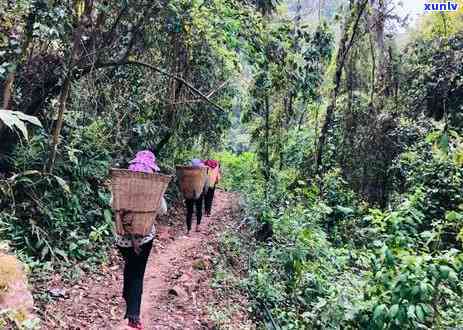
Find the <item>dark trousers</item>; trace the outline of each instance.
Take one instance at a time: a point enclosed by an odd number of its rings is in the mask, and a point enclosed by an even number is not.
[[[212,207],[213,200],[215,191],[215,187],[216,186],[208,188],[208,189],[205,196],[205,211],[206,215],[210,215]]]
[[[140,246],[141,252],[137,255],[135,252],[133,247],[118,247],[125,261],[124,272],[123,293],[123,297],[126,302],[126,314],[124,318],[128,318],[137,322],[140,318],[140,311],[143,289],[143,280],[147,262],[154,241],[152,240]]]
[[[197,199],[186,199],[185,201],[187,209],[187,213],[186,217],[187,227],[188,232],[191,230],[193,213],[195,206],[196,208],[197,225],[201,225],[203,199],[204,197],[202,193],[201,196]]]

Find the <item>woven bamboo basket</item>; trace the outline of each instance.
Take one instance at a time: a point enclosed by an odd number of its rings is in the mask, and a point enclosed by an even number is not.
[[[208,175],[208,168],[206,167],[179,166],[176,166],[176,171],[180,189],[185,199],[198,199],[204,190],[207,183]]]
[[[121,235],[125,235],[130,234],[144,236],[149,233],[154,222],[163,196],[172,177],[155,173],[134,172],[129,170],[115,169],[111,169],[111,177],[112,175],[111,185],[113,197],[112,207],[116,215],[116,232]]]

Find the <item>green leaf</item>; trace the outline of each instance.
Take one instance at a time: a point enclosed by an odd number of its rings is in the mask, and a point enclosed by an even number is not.
[[[463,219],[463,215],[459,213],[454,211],[451,211],[446,213],[446,220],[454,222],[454,221],[461,220]]]
[[[420,304],[419,305],[423,311],[426,317],[427,316],[431,316],[433,312],[432,308],[428,305],[422,303]]]
[[[420,285],[420,292],[422,297],[426,296],[428,292],[428,287],[426,283],[427,282],[421,282]]]
[[[66,252],[62,250],[57,248],[58,249],[54,249],[54,252],[55,254],[60,256],[67,261],[68,260],[68,256]]]
[[[385,259],[388,265],[394,265],[395,261],[395,257],[394,256],[389,249],[386,249],[385,252]]]
[[[345,207],[338,205],[336,207],[337,210],[345,215],[349,215],[355,212],[354,211],[352,208]]]
[[[0,120],[8,127],[12,130],[14,129],[16,121],[16,118],[10,113],[13,111],[1,110],[0,111]]]
[[[23,121],[26,121],[36,126],[41,127],[42,127],[42,125],[38,118],[33,116],[27,115],[21,112],[17,111],[14,112],[17,117]]]
[[[450,267],[446,266],[440,266],[439,269],[440,277],[443,279],[448,279],[449,275],[452,270]]]
[[[24,171],[26,172],[19,173],[8,178],[8,181],[14,182],[17,179],[23,176],[36,175],[41,175],[41,172],[40,172],[36,170],[30,170],[28,171]]]
[[[416,297],[417,296],[418,296],[420,292],[420,288],[418,286],[414,286],[411,292],[412,296]]]
[[[416,309],[415,305],[410,305],[407,310],[407,315],[409,319],[415,319],[416,317],[416,313],[415,315]]]
[[[449,150],[449,137],[447,132],[443,132],[445,133],[441,136],[441,138],[439,142],[439,146],[442,152],[443,152],[446,154],[448,154]]]
[[[19,129],[19,130],[25,138],[27,141],[28,137],[28,133],[27,128],[23,121],[19,120],[18,119],[15,123],[16,128]]]
[[[66,193],[71,193],[70,187],[69,186],[66,182],[65,180],[60,177],[53,175],[54,178],[59,184]]]
[[[425,314],[423,309],[421,305],[418,305],[416,308],[416,314],[418,321],[423,322],[425,321]]]
[[[451,270],[449,273],[448,278],[451,283],[457,284],[458,282],[458,277],[455,271]]]
[[[35,117],[27,115],[21,112],[16,111],[4,110],[0,110],[0,120],[8,127],[12,130],[15,128],[19,130],[23,136],[27,139],[28,138],[28,134],[26,126],[24,122],[28,122],[41,127],[42,126],[39,120]]]
[[[112,222],[112,214],[111,210],[107,209],[106,208],[103,212],[103,214],[105,222],[110,223]]]
[[[394,304],[393,307],[392,305],[389,311],[389,315],[391,319],[395,319],[395,318],[397,315],[399,311],[399,306],[398,304]]]
[[[373,319],[376,321],[378,321],[382,320],[387,312],[387,306],[383,304],[379,305],[374,309],[373,315]]]
[[[49,252],[49,247],[46,245],[42,248],[41,253],[41,259],[43,259],[48,255],[50,251]]]
[[[110,205],[111,195],[111,194],[100,191],[98,191],[98,196],[100,200],[104,203],[108,205]]]

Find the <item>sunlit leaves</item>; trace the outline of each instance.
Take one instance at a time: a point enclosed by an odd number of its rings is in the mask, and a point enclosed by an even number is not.
[[[432,149],[436,157],[443,160],[452,159],[457,166],[462,167],[463,165],[463,138],[457,131],[453,130],[442,131],[436,131],[432,132],[427,135],[426,139],[428,143],[432,144]]]
[[[0,110],[0,121],[11,129],[13,130],[16,129],[27,139],[28,137],[28,132],[26,127],[25,122],[41,127],[42,126],[40,122],[36,117],[27,115],[23,113],[18,111]]]
[[[419,24],[419,32],[422,37],[431,39],[438,37],[446,37],[450,36],[459,32],[463,29],[463,0],[453,0],[452,3],[458,3],[458,11],[454,12],[441,12],[429,13],[421,17]]]
[[[78,19],[82,16],[85,10],[85,1],[83,0],[74,0],[74,7],[75,13]]]

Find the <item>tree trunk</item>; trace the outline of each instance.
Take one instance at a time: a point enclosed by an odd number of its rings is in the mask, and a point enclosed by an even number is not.
[[[373,92],[380,96],[377,100],[377,108],[383,108],[384,102],[384,96],[388,96],[387,77],[387,62],[384,31],[385,27],[386,12],[386,8],[384,0],[370,0],[373,15],[370,16],[369,20],[370,30],[375,34],[376,52],[376,60],[373,64],[376,72],[377,77]]]
[[[83,31],[82,21],[81,17],[86,15],[90,15],[89,11],[92,7],[85,7],[85,11],[83,16],[76,16],[75,27],[73,34],[73,39],[72,48],[66,70],[61,92],[59,99],[58,117],[53,128],[52,135],[52,140],[50,146],[50,151],[46,169],[49,174],[52,174],[58,149],[59,139],[64,120],[64,114],[65,112],[73,77],[74,67],[80,48],[81,39]]]
[[[268,184],[270,177],[270,162],[269,147],[270,125],[270,112],[269,97],[267,94],[265,97],[265,145],[264,172],[264,176]]]
[[[9,107],[12,94],[12,88],[14,83],[15,77],[15,71],[11,71],[13,72],[10,72],[6,81],[5,84],[3,96],[3,109],[6,110],[10,109],[10,107]]]
[[[369,40],[371,59],[372,63],[371,70],[371,76],[370,105],[373,105],[375,92],[376,80],[376,56],[374,44],[372,38],[371,31],[369,34]]]
[[[348,18],[344,27],[343,35],[339,43],[339,47],[336,62],[336,69],[333,81],[334,87],[331,93],[331,100],[327,108],[326,113],[325,120],[321,130],[316,157],[316,172],[322,177],[322,170],[321,165],[326,138],[330,127],[331,127],[336,107],[337,98],[339,93],[342,74],[347,56],[355,40],[359,25],[360,20],[365,10],[368,0],[363,0],[358,2],[356,7]],[[348,33],[352,30],[350,37]]]
[[[70,60],[70,65],[64,82],[62,91],[59,98],[59,103],[58,118],[53,129],[52,135],[52,139],[50,147],[50,152],[47,166],[47,170],[50,175],[53,171],[55,161],[59,142],[59,137],[63,124],[64,118],[64,114],[69,93],[71,84],[72,66],[72,60]]]

